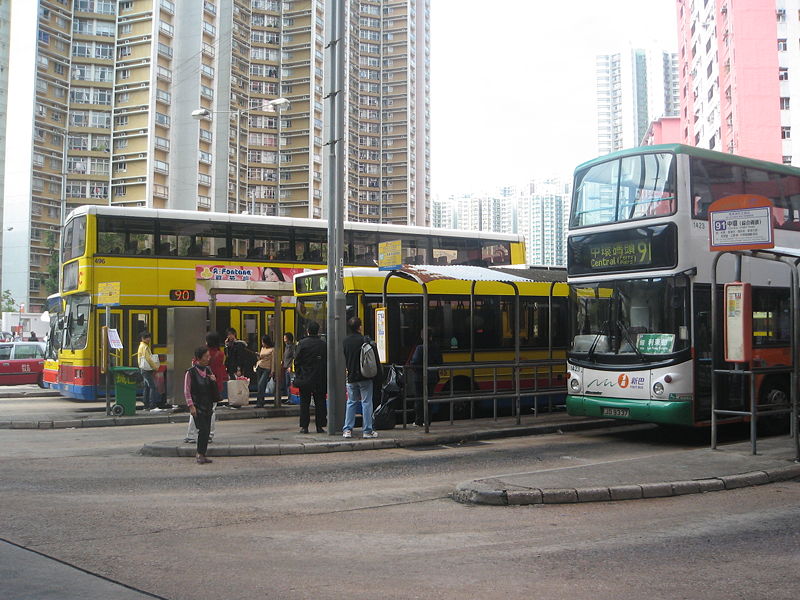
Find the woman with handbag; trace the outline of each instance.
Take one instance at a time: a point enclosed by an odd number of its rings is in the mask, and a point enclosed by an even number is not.
[[[256,377],[258,382],[256,407],[263,407],[265,404],[265,396],[268,392],[268,383],[271,381],[274,370],[274,361],[275,357],[274,350],[274,343],[269,335],[263,335],[261,341],[261,347],[259,351],[259,358],[255,367]],[[274,392],[274,381],[272,387],[272,392]]]
[[[196,423],[198,431],[196,459],[198,464],[205,464],[213,462],[206,456],[214,403],[219,400],[216,378],[209,367],[210,355],[207,346],[201,346],[194,351],[194,365],[186,371],[184,382],[184,393],[189,410]]]

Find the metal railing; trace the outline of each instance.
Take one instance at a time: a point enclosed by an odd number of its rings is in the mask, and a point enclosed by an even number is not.
[[[497,420],[499,407],[503,400],[509,401],[517,424],[521,424],[523,398],[533,397],[533,415],[538,415],[538,397],[549,396],[548,410],[553,411],[552,396],[565,393],[564,377],[565,359],[540,359],[503,362],[450,363],[428,367],[429,378],[435,374],[439,375],[440,393],[430,394],[426,386],[411,382],[417,377],[421,378],[422,366],[394,366],[403,369],[405,384],[402,412],[402,424],[405,429],[408,423],[409,404],[413,405],[420,397],[414,388],[421,389],[424,412],[428,417],[425,421],[425,432],[430,430],[430,405],[449,404],[449,423],[454,423],[457,404],[469,403],[469,419],[476,418],[475,412],[476,404],[488,401],[492,402],[492,419]],[[459,380],[469,382],[469,389],[459,390]]]

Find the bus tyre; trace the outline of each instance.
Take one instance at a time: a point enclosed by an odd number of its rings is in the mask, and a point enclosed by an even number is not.
[[[769,406],[773,408],[783,407],[787,409],[790,405],[790,399],[788,382],[781,378],[769,377],[764,380],[761,386],[759,394],[759,410],[763,406]],[[761,435],[776,435],[782,433],[787,432],[790,422],[789,413],[774,415],[762,417],[758,416],[758,430]],[[763,410],[770,410],[766,408]]]
[[[124,408],[121,404],[116,404],[112,406],[111,410],[111,414],[116,417],[121,416],[124,414]]]

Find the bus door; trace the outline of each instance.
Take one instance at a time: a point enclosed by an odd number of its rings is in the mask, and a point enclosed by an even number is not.
[[[117,308],[110,310],[109,328],[116,329],[120,336],[120,339],[124,339],[122,329],[123,317],[123,313],[122,309]],[[127,347],[120,350],[116,350],[112,349],[108,346],[111,353],[111,366],[125,365],[124,360],[125,353],[130,354]],[[106,311],[102,308],[98,310],[98,335],[102,335],[102,329],[106,324]],[[95,346],[99,349],[103,347],[102,340]]]
[[[260,311],[252,310],[241,310],[240,315],[241,321],[239,331],[239,339],[245,341],[251,350],[256,351],[260,348],[260,339],[262,332],[266,330],[267,316],[273,314]]]
[[[711,395],[712,357],[714,352],[721,357],[722,351],[722,335],[723,327],[721,310],[717,320],[719,347],[712,350],[712,333],[710,285],[704,284],[695,284],[693,295],[694,342],[695,380],[695,421],[709,421],[711,417]],[[744,405],[741,385],[736,385],[732,377],[718,377],[718,409],[744,410]],[[717,300],[718,306],[722,306],[722,289],[720,285]],[[739,378],[741,384],[744,378]]]
[[[128,320],[127,335],[122,337],[124,346],[125,344],[124,352],[126,359],[124,364],[132,366],[138,366],[136,357],[140,341],[140,335],[142,331],[148,331],[152,332],[153,323],[151,310],[135,310],[131,309],[128,314]]]

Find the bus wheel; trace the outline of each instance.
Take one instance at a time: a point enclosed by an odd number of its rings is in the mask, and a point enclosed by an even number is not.
[[[788,382],[781,378],[769,377],[762,383],[759,394],[759,408],[762,406],[770,406],[773,408],[781,407],[788,408],[790,403]],[[790,418],[788,414],[783,414],[773,415],[762,417],[758,416],[758,430],[761,435],[776,435],[787,432],[790,422]]]

